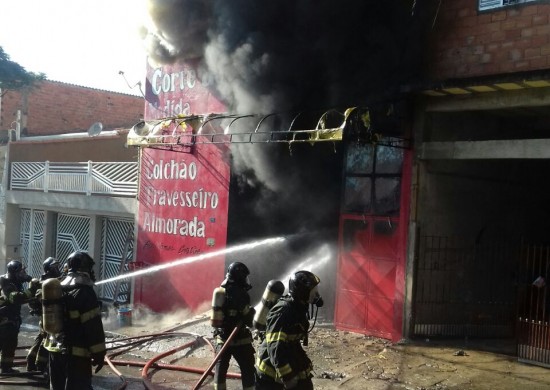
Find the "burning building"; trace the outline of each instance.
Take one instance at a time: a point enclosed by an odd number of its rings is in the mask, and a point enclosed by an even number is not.
[[[178,301],[195,304],[209,300],[211,290],[223,277],[224,265],[233,260],[246,260],[260,291],[269,279],[285,279],[293,269],[308,267],[322,277],[321,291],[328,301],[324,315],[339,328],[395,340],[405,337],[519,337],[520,358],[544,363],[548,355],[534,357],[546,338],[535,336],[534,320],[547,325],[546,286],[539,282],[548,278],[547,217],[544,186],[547,161],[549,74],[548,28],[549,6],[540,1],[408,1],[280,2],[260,5],[250,2],[150,1],[151,26],[143,32],[150,51],[145,121],[130,134],[129,143],[142,147],[142,171],[195,164],[199,180],[150,180],[154,189],[141,193],[137,257],[163,263],[175,258],[182,245],[202,253],[268,237],[286,237],[283,244],[219,256],[168,276],[177,291],[167,290],[172,299],[145,297],[166,304]],[[146,226],[167,226],[170,219],[172,228],[187,233],[159,235]],[[161,218],[144,224],[147,210]],[[195,207],[187,207],[187,196],[198,200]],[[189,234],[192,222],[203,236]],[[216,198],[216,209],[207,205]]]
[[[64,137],[9,140],[9,174],[4,175],[6,231],[3,250],[7,258],[18,256],[38,272],[45,254],[63,258],[74,249],[88,250],[97,260],[101,298],[116,300],[119,287],[125,297],[160,312],[177,307],[205,309],[229,262],[243,260],[252,271],[252,299],[257,301],[269,279],[287,280],[292,270],[307,268],[321,276],[321,292],[326,303],[319,314],[338,328],[395,340],[405,337],[509,338],[521,360],[549,366],[550,357],[547,281],[550,268],[547,191],[550,84],[550,6],[544,0],[366,1],[285,1],[273,3],[174,0],[149,2],[151,22],[143,31],[150,55],[147,71],[145,117],[131,129]],[[132,266],[145,268],[132,282],[132,289],[108,282],[123,269],[133,250],[136,256]],[[3,99],[3,111],[9,103],[9,95]],[[123,142],[138,149],[123,149]],[[92,162],[99,154],[106,161]],[[135,226],[136,241],[129,239]]]
[[[269,279],[287,280],[290,272],[299,268],[310,269],[321,277],[326,302],[325,319],[341,327],[393,339],[401,338],[411,156],[409,106],[403,99],[403,85],[410,86],[421,78],[423,57],[418,48],[434,10],[430,2],[422,6],[409,2],[344,1],[336,6],[331,1],[258,4],[254,2],[190,1],[149,1],[151,22],[143,32],[150,54],[147,78],[145,120],[131,131],[127,143],[140,147],[141,174],[136,257],[149,267],[269,237],[285,237],[284,243],[214,257],[163,271],[167,282],[159,289],[159,275],[136,280],[135,298],[156,310],[167,310],[175,306],[197,307],[210,300],[212,290],[222,280],[226,264],[235,260],[245,261],[251,270],[257,300]]]

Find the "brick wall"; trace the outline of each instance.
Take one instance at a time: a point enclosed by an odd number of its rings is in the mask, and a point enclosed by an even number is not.
[[[477,11],[478,0],[442,0],[431,36],[431,43],[428,55],[428,70],[432,79],[438,80],[499,74],[544,69],[550,68],[550,4],[546,2],[525,4],[481,13]]]
[[[0,130],[5,130],[13,128],[12,124],[16,119],[17,110],[21,110],[23,117],[21,123],[22,134],[28,136],[61,134],[86,131],[94,122],[102,122],[105,130],[120,128],[129,128],[143,117],[145,102],[143,98],[129,95],[90,88],[53,81],[44,81],[28,92],[20,92],[8,91],[1,97]]]

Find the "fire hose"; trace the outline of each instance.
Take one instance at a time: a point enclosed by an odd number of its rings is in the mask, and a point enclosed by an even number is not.
[[[160,354],[149,360],[145,365],[142,370],[141,375],[144,385],[148,389],[153,389],[152,383],[149,380],[148,375],[148,371],[151,366],[157,361],[165,357],[173,354],[177,352],[190,347],[197,344],[198,338],[194,340],[186,343],[180,346],[173,349]]]
[[[214,359],[208,368],[204,372],[200,379],[197,382],[193,388],[193,390],[198,390],[206,378],[210,373],[217,362],[229,346],[232,340],[236,335],[241,328],[242,324],[238,324],[231,333],[218,353],[216,354]]]
[[[125,338],[116,340],[116,342],[127,341],[134,340],[129,343],[122,346],[120,346],[109,348],[110,350],[117,349],[121,347],[125,347],[123,349],[112,353],[105,356],[105,360],[114,373],[121,379],[122,383],[116,390],[122,390],[126,388],[128,384],[128,382],[122,373],[116,368],[115,363],[118,363],[112,361],[112,358],[123,353],[133,349],[136,345],[140,344],[160,338],[165,338],[177,336],[186,335],[185,333],[167,332],[163,332],[161,333],[157,333],[139,336]],[[145,382],[143,386],[147,386]]]
[[[116,390],[122,390],[127,387],[128,382],[124,376],[115,366],[120,365],[142,367],[142,379],[146,388],[150,390],[154,390],[154,386],[150,381],[148,377],[148,369],[153,368],[192,373],[202,375],[194,388],[197,390],[209,374],[210,376],[212,369],[217,361],[237,332],[240,327],[235,328],[220,351],[216,355],[209,367],[205,370],[201,368],[159,363],[158,360],[175,353],[179,351],[197,344],[201,338],[214,350],[214,347],[206,337],[188,333],[172,331],[179,327],[174,327],[172,329],[162,332],[118,339],[112,342],[130,341],[123,345],[108,348],[109,351],[118,350],[106,355],[105,361],[116,375],[121,379],[122,383]],[[166,338],[181,336],[195,336],[195,339],[171,350],[160,354],[145,362],[121,360],[113,360],[113,358],[134,348],[138,345],[151,341]],[[0,380],[0,384],[13,385],[24,385],[26,386],[35,385],[45,380],[45,378],[33,378],[33,380],[22,381],[10,380]],[[27,372],[14,375],[15,376],[33,377],[38,372]],[[227,378],[236,379],[241,378],[241,375],[236,373],[227,373]],[[24,365],[26,360],[20,360],[13,362],[17,365]],[[20,346],[18,349],[23,349],[30,348]]]
[[[210,374],[213,364],[206,370],[200,368],[177,365],[158,363],[158,360],[184,349],[197,344],[201,337],[214,351],[214,347],[206,337],[190,333],[174,332],[167,331],[163,332],[143,335],[125,338],[116,340],[116,342],[127,341],[131,342],[128,344],[108,348],[108,350],[123,349],[110,353],[106,358],[107,363],[115,373],[123,382],[118,389],[123,389],[127,386],[127,382],[123,375],[113,366],[127,366],[142,367],[142,378],[144,386],[150,390],[155,388],[148,375],[149,368],[163,369],[198,374],[202,374],[206,379],[205,371]],[[137,345],[160,338],[165,338],[184,335],[194,336],[195,340],[158,355],[146,362],[123,360],[113,360],[114,357],[128,351]],[[239,379],[242,375],[235,373],[228,373],[226,378]],[[215,358],[214,364],[219,359]]]
[[[122,380],[122,384],[116,389],[118,390],[123,390],[127,387],[128,383],[128,382],[124,376],[115,366],[108,355],[106,355],[104,359],[107,363],[113,372]]]

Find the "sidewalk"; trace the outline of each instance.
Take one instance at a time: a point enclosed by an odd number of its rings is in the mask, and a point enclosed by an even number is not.
[[[510,340],[445,340],[422,340],[397,344],[392,344],[384,340],[347,332],[337,331],[328,326],[316,326],[310,336],[307,352],[313,362],[315,373],[314,381],[315,389],[380,390],[497,390],[550,390],[550,369],[518,363],[517,358],[505,353],[513,353],[514,347]],[[172,317],[140,316],[137,312],[132,321],[132,326],[120,327],[112,316],[104,321],[107,332],[111,337],[136,336],[155,333],[178,327],[177,331],[187,334],[168,339],[156,340],[115,359],[146,362],[154,356],[183,344],[197,335],[212,336],[207,316],[187,317],[182,312]],[[151,369],[147,372],[152,383],[160,389],[192,389],[201,375],[193,373]],[[204,369],[211,363],[214,355],[207,345],[191,350],[187,349],[164,358],[160,361],[165,364],[191,367]],[[95,390],[119,388],[122,380],[106,365],[98,375],[93,376]],[[127,390],[143,389],[140,367],[117,366],[128,381]],[[30,327],[23,327],[19,341],[19,345],[28,345],[36,335]],[[240,380],[228,380],[228,390],[241,389]],[[213,389],[211,379],[207,379],[202,389]],[[238,367],[233,364],[229,371],[238,372]]]

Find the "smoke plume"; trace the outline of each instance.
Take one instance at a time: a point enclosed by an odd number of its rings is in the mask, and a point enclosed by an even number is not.
[[[421,51],[424,34],[431,26],[434,10],[430,8],[434,1],[398,0],[290,0],[268,1],[238,0],[149,0],[151,24],[142,31],[151,59],[159,64],[199,60],[202,77],[209,80],[209,87],[226,105],[230,113],[247,114],[269,114],[275,112],[300,112],[357,106],[368,106],[372,102],[394,97],[403,87],[414,83],[422,77],[423,56]],[[323,231],[328,227],[332,232],[337,228],[341,192],[343,149],[340,144],[325,143],[321,145],[253,144],[232,145],[233,175],[230,198],[229,240],[252,235]]]
[[[421,57],[419,52],[422,32],[430,25],[428,7],[432,0],[417,2],[413,0],[342,0],[337,2],[329,0],[283,0],[270,2],[249,0],[149,0],[149,11],[152,23],[143,32],[150,56],[155,61],[162,64],[201,58],[204,71],[214,80],[214,88],[234,113],[270,113],[290,110],[364,104],[367,99],[382,93],[386,95],[419,76]]]

